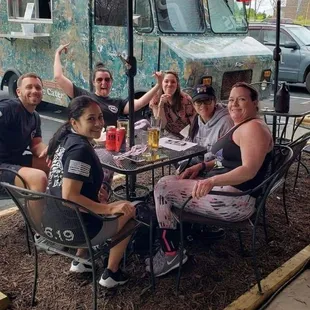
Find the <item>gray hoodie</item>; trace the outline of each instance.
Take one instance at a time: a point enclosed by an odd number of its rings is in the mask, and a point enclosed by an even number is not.
[[[234,125],[232,120],[226,107],[219,103],[218,102],[215,112],[213,116],[209,121],[205,123],[198,116],[198,124],[199,128],[196,136],[194,137],[193,142],[198,143],[198,144],[206,147],[208,151],[204,157],[205,161],[211,160],[215,157],[211,153],[211,148],[214,143],[220,138],[226,134]]]

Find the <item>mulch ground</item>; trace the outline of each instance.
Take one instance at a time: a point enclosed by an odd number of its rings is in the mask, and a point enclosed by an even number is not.
[[[157,285],[155,293],[144,290],[149,284],[149,276],[144,270],[144,258],[133,254],[128,261],[126,270],[130,275],[130,280],[127,285],[110,291],[99,286],[98,309],[210,309],[219,310],[225,307],[255,284],[255,279],[251,264],[251,257],[244,257],[240,255],[240,249],[236,231],[227,230],[225,238],[212,244],[202,235],[194,235],[194,241],[188,241],[186,246],[190,259],[183,269],[181,284],[181,291],[179,296],[175,296],[175,287],[176,271],[156,281]],[[259,265],[264,278],[270,273],[309,244],[310,230],[310,205],[309,200],[310,178],[302,167],[295,192],[291,191],[296,167],[292,167],[288,178],[287,195],[287,203],[290,221],[287,226],[282,206],[282,198],[281,191],[274,193],[267,201],[267,217],[270,242],[266,245],[261,227],[258,232],[258,249]],[[27,254],[27,248],[25,242],[25,230],[21,216],[19,213],[3,217],[0,221],[0,262],[1,266],[0,279],[0,291],[9,296],[12,302],[11,309],[29,309],[33,279],[33,258]],[[90,276],[79,276],[69,273],[70,260],[56,255],[50,256],[44,253],[39,253],[39,276],[37,296],[38,305],[32,309],[74,309],[79,310],[92,308],[92,285]],[[249,249],[251,238],[251,227],[243,233],[245,246]],[[150,179],[149,173],[138,177],[138,182],[144,184]],[[304,156],[304,163],[310,168],[310,157]],[[98,265],[100,275],[103,267]]]

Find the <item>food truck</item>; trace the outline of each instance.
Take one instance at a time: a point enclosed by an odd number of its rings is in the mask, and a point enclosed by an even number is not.
[[[238,81],[245,81],[259,86],[264,94],[268,94],[273,62],[271,50],[247,35],[248,29],[246,14],[246,2],[238,0],[133,0],[134,14],[134,53],[137,63],[137,72],[134,83],[136,99],[151,88],[154,82],[153,73],[160,70],[174,70],[179,74],[181,86],[185,91],[190,91],[195,84],[212,84],[219,100],[226,100],[232,85]],[[65,75],[77,85],[86,89],[92,89],[92,78],[91,74],[96,62],[100,61],[113,72],[114,81],[111,95],[124,97],[128,96],[126,68],[123,64],[127,57],[127,0],[1,0],[0,5],[0,89],[8,89],[10,95],[15,95],[16,81],[21,74],[33,71],[42,77],[44,89],[44,101],[64,106],[68,106],[68,98],[53,79],[53,66],[55,50],[61,44],[70,42],[69,53],[61,59]]]

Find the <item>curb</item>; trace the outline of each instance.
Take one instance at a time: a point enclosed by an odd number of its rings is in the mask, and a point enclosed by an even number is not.
[[[257,284],[244,294],[227,306],[224,310],[255,310],[260,306],[276,291],[285,283],[295,275],[299,271],[303,268],[310,258],[310,244],[302,250],[278,268],[271,273],[265,278],[261,282],[263,293],[264,294],[260,294],[258,290]]]

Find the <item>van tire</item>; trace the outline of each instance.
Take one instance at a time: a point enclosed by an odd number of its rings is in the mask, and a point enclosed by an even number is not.
[[[16,92],[17,86],[17,82],[18,78],[19,78],[17,74],[14,73],[9,77],[8,82],[8,89],[9,95],[10,97],[14,97],[16,98],[18,97]]]
[[[306,82],[305,80],[307,90],[310,94],[310,73],[309,71],[306,77]]]

